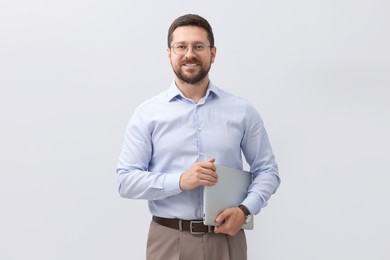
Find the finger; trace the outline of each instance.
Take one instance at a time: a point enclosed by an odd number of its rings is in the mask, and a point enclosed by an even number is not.
[[[214,229],[214,233],[224,233],[225,230],[224,229],[223,225],[219,226],[215,226]]]
[[[206,174],[203,174],[199,176],[199,180],[201,181],[205,181],[210,182],[211,185],[215,185],[218,181],[218,180],[219,179],[214,176]]]
[[[202,180],[201,183],[203,186],[214,186],[217,182],[214,181]]]
[[[214,164],[208,161],[203,161],[205,162],[201,162],[200,165],[203,169],[207,169],[211,170],[215,172],[216,168]]]
[[[216,172],[210,169],[203,169],[201,173],[201,174],[205,175],[210,176],[216,179],[218,178],[218,176]]]
[[[229,215],[225,212],[227,211],[224,211],[217,216],[215,221],[218,223],[222,223],[228,216]]]
[[[216,168],[214,164],[216,160],[213,156],[212,158],[206,159],[208,160],[203,161],[203,165],[207,168],[212,169],[214,172],[216,169]]]
[[[209,173],[211,174],[204,173],[199,175],[199,181],[201,185],[207,186],[211,186],[215,185],[218,181],[218,179],[215,173]]]
[[[216,171],[216,167],[214,163],[215,163],[216,159],[217,158],[212,157],[214,158],[211,158],[207,161],[210,162],[212,164],[211,167],[212,170],[215,171]]]
[[[214,163],[216,160],[216,158],[214,157],[212,157],[206,160],[207,161],[211,163]]]

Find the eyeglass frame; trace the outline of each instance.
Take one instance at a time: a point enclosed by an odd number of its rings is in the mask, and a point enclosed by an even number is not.
[[[207,48],[214,48],[209,44],[207,44],[203,42],[199,41],[200,42],[196,42],[189,44],[188,44],[184,42],[178,42],[171,44],[170,49],[172,49],[175,54],[178,55],[182,56],[186,54],[188,52],[190,44],[192,49],[192,50],[197,53],[204,53]],[[174,45],[176,45],[177,44],[182,44],[187,46],[184,53],[180,54],[175,51]],[[205,46],[205,48],[200,51],[195,48],[194,49],[194,45],[198,45],[196,44],[200,44]]]

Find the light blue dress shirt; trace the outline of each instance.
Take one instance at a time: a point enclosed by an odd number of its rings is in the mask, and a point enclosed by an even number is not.
[[[255,215],[266,205],[269,198],[276,190],[280,183],[277,166],[263,122],[257,111],[244,99],[219,88],[210,83],[205,96],[197,103],[185,97],[173,82],[169,89],[157,96],[143,103],[137,107],[127,126],[125,138],[117,169],[119,194],[123,197],[148,200],[150,212],[154,215],[167,218],[194,219],[203,219],[203,186],[190,190],[180,190],[179,181],[181,174],[197,162],[215,157],[218,164],[238,169],[243,169],[242,153],[244,155],[253,176],[253,181],[249,189],[248,196],[242,203]]]

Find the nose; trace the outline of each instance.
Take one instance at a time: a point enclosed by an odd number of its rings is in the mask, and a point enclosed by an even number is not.
[[[197,55],[195,53],[192,46],[188,46],[187,52],[185,53],[185,57],[192,57]]]

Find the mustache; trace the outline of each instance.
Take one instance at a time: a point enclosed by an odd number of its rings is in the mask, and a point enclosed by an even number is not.
[[[187,57],[186,59],[183,63],[183,64],[188,63],[201,63],[198,59],[194,58],[188,59]]]

